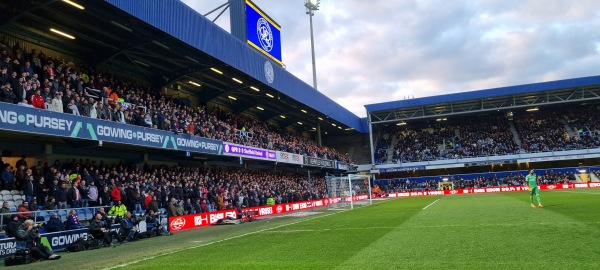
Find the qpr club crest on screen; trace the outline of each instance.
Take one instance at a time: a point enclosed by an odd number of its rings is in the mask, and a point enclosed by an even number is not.
[[[274,41],[273,39],[273,35],[270,24],[269,23],[266,19],[262,18],[260,18],[257,22],[257,34],[259,38],[260,44],[263,50],[267,51],[265,52],[270,52],[273,48]]]

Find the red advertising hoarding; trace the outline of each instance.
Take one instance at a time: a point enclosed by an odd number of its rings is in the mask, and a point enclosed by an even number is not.
[[[176,231],[202,227],[216,224],[218,220],[223,219],[227,217],[236,218],[237,214],[235,208],[230,210],[188,215],[169,218],[169,231]],[[525,191],[530,189],[526,186],[505,186],[501,187],[473,188],[468,189],[446,190],[420,191],[389,193],[386,197],[393,198],[428,196],[457,195],[460,194],[476,194]],[[329,204],[336,204],[343,198],[337,197],[338,198],[316,200],[267,206],[250,207],[242,209],[245,211],[252,211],[256,213],[253,217],[262,217],[270,215],[299,211],[326,206]],[[540,185],[540,190],[572,189],[577,188],[600,188],[600,182],[590,182],[586,183],[579,183]],[[350,198],[346,198],[347,202],[351,200],[357,201],[369,199],[368,195],[357,195]]]

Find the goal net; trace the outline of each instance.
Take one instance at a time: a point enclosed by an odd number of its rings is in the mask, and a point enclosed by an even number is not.
[[[339,210],[352,209],[358,205],[372,204],[372,197],[370,176],[367,175],[351,174],[343,176],[338,176],[330,175],[326,177],[327,194],[330,201],[327,207],[331,210]]]

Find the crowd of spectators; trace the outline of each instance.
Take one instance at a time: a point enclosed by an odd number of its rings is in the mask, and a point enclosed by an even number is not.
[[[172,98],[160,95],[159,90],[146,87],[141,84],[124,80],[107,72],[102,72],[86,65],[79,65],[59,59],[55,59],[35,50],[28,53],[17,43],[11,47],[4,41],[0,41],[0,82],[2,88],[0,92],[0,101],[25,106],[117,122],[187,134],[273,150],[283,151],[350,163],[348,158],[334,149],[318,146],[315,141],[261,122],[253,118],[224,111],[218,107],[208,108],[191,106],[189,99]]]
[[[411,181],[407,179],[406,181],[401,181],[389,184],[382,187],[386,192],[400,192],[413,191],[434,190],[438,190],[438,181],[434,180],[430,180],[419,182],[415,181]]]
[[[515,140],[515,136],[511,130],[508,120],[502,116],[494,116],[460,119],[453,121],[439,121],[426,127],[408,128],[404,126],[394,131],[384,131],[382,138],[378,143],[375,151],[377,164],[389,163],[387,151],[393,150],[391,163],[401,163],[448,159],[518,154],[524,152],[534,152],[557,151],[592,148],[600,147],[600,118],[597,107],[590,106],[576,112],[570,111],[565,112],[568,121],[564,122],[563,112],[537,113],[526,113],[515,115],[514,122],[518,137],[521,142],[520,148]],[[567,122],[576,129],[578,133],[571,136],[564,127]]]
[[[11,164],[6,164],[2,175],[11,175],[14,180],[6,184],[3,188],[22,190],[25,199],[22,206],[26,207],[25,211],[34,211],[40,209],[61,209],[69,207],[106,206],[121,201],[129,211],[138,210],[148,210],[152,204],[155,212],[160,208],[167,208],[171,198],[180,202],[185,214],[202,212],[206,210],[213,211],[245,207],[266,205],[268,197],[272,197],[277,204],[307,200],[311,197],[315,199],[327,197],[324,178],[316,176],[311,177],[312,190],[308,183],[307,177],[295,174],[257,171],[248,171],[208,168],[192,168],[176,166],[151,166],[146,164],[140,168],[133,164],[107,164],[103,162],[77,160],[73,159],[61,164],[58,160],[54,164],[41,163],[31,166],[18,161],[13,172]],[[36,203],[35,207],[24,203]]]
[[[435,158],[439,156],[439,150],[435,138],[430,130],[424,130],[418,131],[406,130],[398,133],[396,143],[393,150],[394,152],[392,162],[396,163],[401,162],[424,161],[437,159]]]
[[[528,152],[546,152],[566,149],[566,147],[570,139],[563,122],[559,121],[559,114],[556,112],[552,112],[548,113],[529,113],[518,116],[515,120],[515,125],[521,139],[523,149]]]
[[[442,159],[447,159],[510,154],[518,153],[519,149],[510,130],[508,122],[496,117],[485,117],[474,119],[464,119],[458,122],[437,122],[426,128],[413,130],[404,128],[400,131],[392,132],[396,137],[392,158],[392,163],[400,163],[426,161]],[[379,144],[376,153],[379,153],[382,146]],[[390,143],[382,145],[390,147]],[[380,163],[385,163],[382,158]]]
[[[588,133],[596,135],[600,132],[600,110],[594,105],[586,106],[577,110],[567,110],[565,115],[567,119],[568,124],[573,128],[578,131],[579,134]]]
[[[449,152],[461,157],[471,157],[501,155],[513,154],[518,153],[519,149],[510,130],[508,121],[499,117],[487,117],[483,118],[477,118],[462,122],[454,128],[459,129],[460,137],[458,140],[459,147],[451,148]]]
[[[472,179],[464,179],[463,177],[449,176],[452,185],[440,185],[441,181],[432,179],[423,181],[412,181],[408,179],[386,184],[378,185],[381,189],[387,192],[404,192],[428,190],[453,189],[484,188],[506,186],[522,186],[526,185],[525,176],[524,174],[514,174],[510,174],[502,177],[496,175],[489,177],[479,176]],[[552,170],[543,174],[538,175],[538,184],[563,184],[575,181],[575,174],[554,173]],[[596,172],[598,176],[600,172]]]

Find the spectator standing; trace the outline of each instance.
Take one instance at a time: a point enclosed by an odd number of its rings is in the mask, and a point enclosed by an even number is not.
[[[25,201],[29,202],[30,203],[35,196],[35,190],[33,180],[33,175],[30,173],[28,173],[23,184],[23,195],[25,195]]]
[[[12,212],[9,208],[9,203],[5,201],[4,201],[2,205],[2,208],[0,208],[0,214],[2,214],[2,218],[3,222],[2,224],[7,225],[10,220],[10,213],[12,213]]]
[[[81,203],[80,207],[89,207],[89,200],[90,188],[87,184],[85,180],[81,180],[79,184],[78,185],[78,190],[80,194],[81,198]]]
[[[45,100],[44,99],[41,95],[41,92],[39,88],[37,90],[36,88],[34,93],[30,98],[30,102],[33,106],[34,108],[43,109],[45,110],[46,108]]]
[[[101,206],[107,206],[111,204],[112,202],[110,199],[110,193],[109,188],[108,186],[104,186],[102,192],[99,193],[98,204]]]
[[[35,198],[36,198],[39,205],[42,206],[45,204],[46,198],[47,195],[49,190],[46,185],[45,182],[45,178],[42,176],[41,178],[40,176],[38,182],[36,182],[34,187],[35,191]]]
[[[52,105],[53,111],[58,112],[64,112],[62,97],[62,92],[58,91],[55,95],[54,99],[52,101]]]
[[[168,204],[167,208],[168,216],[171,217],[177,216],[177,210],[175,204],[176,204],[176,200],[175,198],[171,198],[170,202]]]
[[[6,163],[5,165],[4,163],[3,169],[0,175],[0,177],[2,185],[2,189],[5,190],[12,190],[14,185],[14,175],[12,171],[10,171],[10,164]]]
[[[74,182],[72,187],[68,190],[68,201],[73,208],[77,208],[81,207],[81,201],[82,197],[78,187],[79,185],[79,183],[78,182]]]
[[[57,204],[57,208],[60,209],[66,209],[68,199],[67,195],[67,191],[66,182],[63,181],[61,184],[60,188],[58,188],[55,192],[54,197],[56,198]]]
[[[118,200],[119,202],[122,200],[121,193],[121,188],[122,190],[123,185],[119,183],[119,184],[116,185],[116,187],[114,187],[110,194],[111,199],[115,204]]]
[[[94,181],[90,181],[88,189],[88,193],[89,205],[91,207],[98,206],[98,200],[99,198],[98,189],[96,186]]]

